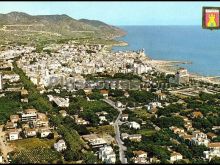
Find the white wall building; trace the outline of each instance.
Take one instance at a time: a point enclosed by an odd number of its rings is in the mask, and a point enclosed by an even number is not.
[[[12,131],[10,132],[9,133],[9,139],[10,141],[14,140],[18,140],[19,136],[19,132],[17,131]]]
[[[129,128],[140,129],[140,124],[136,122],[129,122]]]
[[[213,158],[216,157],[220,157],[220,142],[216,142],[214,143],[210,143],[209,142],[208,147],[210,150],[209,151],[205,151],[203,152],[205,159],[208,159],[209,161]]]
[[[205,133],[197,131],[194,131],[193,133],[193,137],[191,141],[192,144],[201,145],[209,146],[208,145],[208,144],[210,141],[207,137],[207,135]]]
[[[114,164],[116,161],[116,155],[111,146],[105,146],[99,149],[99,159],[100,159],[104,162],[108,164]]]
[[[58,142],[54,144],[54,148],[59,152],[65,150],[67,148],[64,140],[59,140]]]
[[[183,157],[180,153],[174,152],[172,154],[171,152],[170,159],[171,163],[172,162],[176,161],[184,159],[183,158]]]

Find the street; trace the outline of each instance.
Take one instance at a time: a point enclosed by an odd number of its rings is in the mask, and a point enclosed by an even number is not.
[[[103,99],[103,101],[107,103],[120,112],[119,113],[119,114],[117,118],[114,123],[115,137],[117,143],[119,147],[119,158],[122,164],[127,164],[127,157],[126,159],[124,151],[128,150],[127,149],[123,144],[124,144],[120,137],[120,133],[119,126],[120,119],[122,112],[125,108],[120,108],[116,107],[114,102],[108,99]]]

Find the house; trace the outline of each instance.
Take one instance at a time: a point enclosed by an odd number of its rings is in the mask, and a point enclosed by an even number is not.
[[[47,118],[46,114],[42,113],[37,113],[37,118],[35,122],[34,120],[34,125],[37,127],[48,127],[49,123],[48,116]]]
[[[99,159],[101,159],[104,163],[109,164],[115,164],[116,160],[116,156],[115,152],[114,152],[112,147],[110,146],[103,146],[105,147],[101,147],[99,150]]]
[[[98,116],[102,115],[106,115],[109,114],[105,111],[100,111],[102,112],[96,112],[95,114]]]
[[[184,129],[172,126],[170,127],[169,128],[176,134],[180,132],[184,132]]]
[[[107,98],[109,93],[109,92],[110,91],[106,90],[102,89],[104,90],[100,90],[100,92],[103,96],[103,97]]]
[[[140,150],[138,151],[133,151],[133,153],[135,157],[132,158],[134,163],[141,164],[146,164],[147,162],[147,152]]]
[[[160,163],[160,160],[159,159],[155,157],[151,157],[149,160],[150,163],[153,164]]]
[[[220,142],[212,142],[214,143],[209,143],[208,146],[208,148],[216,150],[219,150],[220,152]]]
[[[32,137],[37,135],[35,134],[37,134],[35,129],[33,128],[26,128],[24,131],[25,136],[28,137]]]
[[[129,136],[129,134],[125,133],[121,133],[121,136],[122,140],[127,139]]]
[[[9,122],[7,122],[4,127],[6,128],[4,129],[15,129],[17,127],[17,123]]]
[[[15,129],[10,131],[9,130],[8,136],[9,134],[9,139],[10,141],[14,140],[18,140],[19,138],[19,132]]]
[[[107,143],[103,138],[97,138],[91,141],[90,142],[91,147],[92,145],[92,148],[99,148],[104,146],[108,144]]]
[[[193,134],[193,138],[191,139],[191,143],[194,144],[199,145],[203,145],[208,146],[208,144],[210,140],[208,139],[206,134],[202,132],[198,131],[194,131]]]
[[[86,135],[83,135],[82,138],[89,143],[90,146],[92,146],[92,148],[99,148],[104,146],[108,144],[107,143],[103,138],[101,138],[96,134],[90,134]]]
[[[11,115],[10,117],[10,121],[14,123],[17,123],[18,122],[20,118],[19,119],[19,115]]]
[[[191,117],[194,118],[202,118],[203,116],[203,114],[199,111],[195,111],[191,113]]]
[[[129,122],[129,128],[140,129],[140,124],[136,122],[132,121],[134,122]]]
[[[62,117],[66,117],[67,116],[67,112],[64,110],[60,110],[59,113],[60,113]]]
[[[21,97],[27,97],[28,93],[29,92],[25,89],[22,89],[21,92]]]
[[[208,138],[212,140],[217,137],[217,135],[211,132],[208,132],[207,135]]]
[[[89,124],[89,121],[84,120],[83,118],[79,118],[78,115],[74,115],[74,117],[76,124],[82,125],[86,125]]]
[[[128,92],[125,92],[124,95],[127,99],[129,96],[130,96]]]
[[[44,128],[40,128],[38,132],[39,132],[41,138],[45,138],[49,136],[48,135],[52,133],[47,127],[42,127]]]
[[[176,152],[172,152],[170,155],[170,161],[173,162],[180,160],[184,159],[183,158],[183,157],[180,153]]]
[[[159,102],[150,102],[147,106],[147,110],[149,110],[153,108],[160,107],[162,107],[162,104]]]
[[[209,142],[208,147],[210,150],[209,151],[205,151],[203,152],[204,156],[204,158],[209,160],[209,162],[212,158],[216,157],[220,157],[220,142],[216,142],[214,143],[210,143]]]
[[[54,143],[54,148],[59,152],[60,152],[66,149],[67,148],[64,140],[60,139],[62,140],[60,140],[56,143]]]
[[[134,141],[140,142],[142,137],[142,135],[140,134],[132,134],[134,135],[129,135],[128,139],[129,137],[129,140]]]
[[[21,102],[24,103],[28,103],[28,98],[21,98]]]
[[[28,91],[26,89],[22,89],[21,92],[21,102],[23,102],[28,103]]]
[[[69,98],[65,98],[67,99],[61,97],[49,95],[47,95],[49,99],[49,101],[50,101],[54,103],[59,107],[64,108],[69,107]]]
[[[22,113],[21,118],[21,120],[25,122],[30,121],[32,121],[30,122],[36,121],[37,117],[37,110],[35,109],[28,109],[24,110],[24,113]]]
[[[123,121],[127,121],[128,119],[128,114],[122,114],[121,117],[122,122]]]
[[[102,122],[107,121],[106,117],[104,116],[99,116],[100,122],[100,123],[104,123]]]
[[[22,125],[22,129],[25,130],[26,128],[30,128],[29,125],[30,124],[25,123],[23,124]]]
[[[116,107],[120,108],[124,108],[126,106],[124,105],[119,101],[116,101],[116,105],[115,103]]]
[[[191,141],[193,137],[193,135],[191,135],[185,134],[187,135],[183,135],[182,138],[185,140],[190,140]]]
[[[92,94],[92,88],[85,88],[83,89],[86,95]]]

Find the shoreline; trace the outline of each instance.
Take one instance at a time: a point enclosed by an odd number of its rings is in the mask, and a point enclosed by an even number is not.
[[[154,68],[159,72],[161,72],[167,74],[174,74],[176,73],[178,68],[180,68],[179,64],[192,64],[192,62],[188,61],[184,61],[160,60],[156,60],[151,58],[147,55],[144,52],[145,58],[146,56],[144,63],[146,62],[146,64],[147,64]],[[201,81],[207,83],[216,84],[220,84],[220,76],[207,76],[196,73],[190,72],[188,72],[190,80],[191,79],[193,79],[197,81]],[[112,45],[111,48],[111,53],[114,46],[127,46],[128,44],[127,42],[123,41],[118,41],[122,43],[123,44],[118,43],[120,44]]]

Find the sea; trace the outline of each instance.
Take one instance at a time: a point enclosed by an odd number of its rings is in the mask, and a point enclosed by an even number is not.
[[[134,51],[139,50],[144,48],[146,55],[153,59],[160,60],[164,60],[185,61],[192,62],[192,64],[182,64],[178,66],[187,68],[189,72],[205,76],[220,76],[220,30],[212,30],[204,29],[200,26],[119,26],[128,34],[124,36],[116,39],[129,43],[127,46],[121,46],[113,47],[112,51]]]

